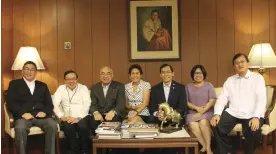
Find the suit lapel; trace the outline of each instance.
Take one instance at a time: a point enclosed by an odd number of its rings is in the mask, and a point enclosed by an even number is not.
[[[159,95],[161,98],[162,102],[159,103],[167,102],[166,101],[165,94],[163,84],[163,82],[161,82],[159,86],[160,86],[159,91],[160,89]]]
[[[30,96],[32,96],[31,92],[27,84],[23,78],[20,80],[22,80],[22,84],[23,88],[25,88],[28,92]]]
[[[112,93],[112,91],[114,88],[113,89],[114,83],[112,81],[109,87],[105,98],[105,102],[106,102],[108,98],[109,98]]]
[[[170,106],[173,105],[169,103],[169,102],[173,102],[174,95],[176,88],[176,86],[174,82],[172,81],[170,88],[170,90],[168,98],[168,102],[170,105]]]
[[[104,104],[105,100],[103,89],[102,84],[103,83],[99,83],[97,90],[97,92],[99,96],[99,97],[103,102]]]

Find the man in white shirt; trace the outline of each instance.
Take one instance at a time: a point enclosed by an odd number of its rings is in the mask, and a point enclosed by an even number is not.
[[[232,62],[234,67],[237,74],[232,76],[227,79],[223,86],[222,92],[219,96],[214,109],[214,116],[211,120],[211,124],[213,127],[213,131],[216,137],[220,154],[227,154],[232,152],[232,147],[229,143],[227,135],[234,127],[238,123],[242,123],[243,133],[245,140],[245,154],[253,154],[256,145],[260,143],[261,135],[261,127],[264,121],[264,116],[266,108],[266,95],[265,82],[263,77],[259,73],[251,72],[248,68],[248,58],[245,54],[237,53],[233,58]],[[224,109],[228,102],[230,106]]]
[[[7,104],[8,108],[12,113],[15,120],[15,142],[16,148],[19,154],[26,154],[26,150],[27,138],[29,131],[30,127],[37,126],[41,128],[45,133],[45,154],[55,154],[55,141],[57,129],[57,123],[52,119],[53,109],[53,105],[50,93],[46,84],[42,82],[35,79],[37,71],[37,67],[35,63],[31,61],[27,61],[23,66],[22,73],[23,78],[21,79],[12,80],[9,85],[7,96]]]
[[[82,152],[82,154],[88,153],[89,135],[90,124],[89,123],[90,117],[88,114],[91,103],[90,95],[88,88],[84,85],[78,83],[78,76],[76,72],[71,70],[69,70],[64,73],[64,79],[66,84],[59,86],[55,93],[53,98],[54,108],[55,113],[62,122],[62,124],[65,134],[68,139],[69,145],[69,150],[68,148],[70,154],[78,154]],[[81,148],[79,147],[79,143],[75,134],[78,133],[80,138],[80,142]]]

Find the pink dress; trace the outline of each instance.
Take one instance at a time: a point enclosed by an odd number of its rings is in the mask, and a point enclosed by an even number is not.
[[[197,106],[204,106],[208,103],[210,99],[216,99],[215,91],[213,86],[210,82],[206,82],[200,87],[196,87],[193,83],[189,83],[185,86],[187,94],[188,99],[188,103],[189,102]],[[197,111],[189,109],[186,118],[186,124],[188,124],[191,122],[197,122],[203,119],[205,119],[209,120],[212,118],[213,114],[213,108],[210,108],[209,110],[202,114],[200,118],[194,119],[192,119],[192,117]]]

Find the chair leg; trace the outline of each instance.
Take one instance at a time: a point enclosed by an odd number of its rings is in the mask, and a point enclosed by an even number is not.
[[[60,150],[59,141],[59,132],[57,132],[56,139],[56,153],[59,154],[60,154]]]
[[[272,133],[272,150],[273,152],[271,153],[276,154],[276,131],[275,129]]]
[[[263,149],[267,149],[267,145],[268,137],[267,135],[263,135],[263,138],[262,141],[263,139],[262,144]]]

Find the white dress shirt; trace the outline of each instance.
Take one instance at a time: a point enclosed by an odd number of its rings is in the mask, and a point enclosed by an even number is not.
[[[110,84],[105,86],[105,85],[102,84],[103,91],[104,95],[105,98],[107,93],[107,92],[109,88]]]
[[[165,96],[166,102],[168,102],[168,99],[170,91],[171,81],[170,84],[168,86],[163,83],[164,92]]]
[[[23,77],[24,80],[29,88],[32,95],[33,95],[35,87],[35,79],[32,81],[31,82],[27,80]]]
[[[170,82],[170,84],[168,86],[163,83],[164,94],[165,96],[166,102],[168,102],[168,99],[170,91],[170,87],[172,82]],[[157,117],[157,112],[159,111],[156,111],[152,114],[156,117]]]
[[[78,83],[75,89],[73,90],[72,90],[65,85],[63,85],[59,86],[55,93],[53,97],[54,111],[55,113],[59,118],[63,116],[71,116],[77,118],[79,118],[77,117],[83,118],[88,115],[89,109],[91,104],[91,100],[88,88],[84,85]]]
[[[256,118],[264,117],[266,106],[267,99],[266,94],[265,82],[263,77],[259,74],[249,70],[244,77],[241,77],[237,74],[232,76],[227,79],[223,86],[222,92],[219,96],[214,109],[215,110],[214,114],[218,114],[221,115],[227,103],[229,102],[229,108],[226,109],[227,112],[233,116],[240,119],[249,119],[253,117],[258,117]]]

